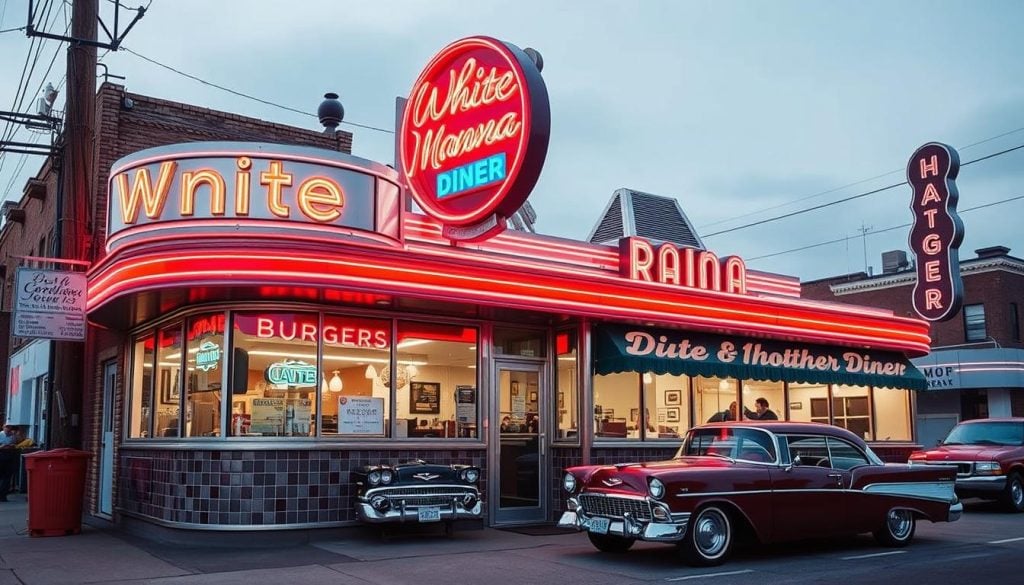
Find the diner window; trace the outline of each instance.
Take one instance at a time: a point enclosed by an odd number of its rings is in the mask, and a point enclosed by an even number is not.
[[[157,357],[156,380],[158,380],[158,397],[155,423],[156,435],[162,437],[180,437],[181,390],[183,383],[181,374],[182,358],[182,339],[181,322],[159,329],[157,336]]]
[[[788,388],[788,420],[802,422],[810,422],[829,423],[828,390],[827,385],[821,384],[789,383]]]
[[[222,415],[222,384],[224,368],[224,349],[225,313],[218,312],[191,317],[186,324],[187,338],[186,365],[187,378],[185,401],[186,410],[185,437],[207,437],[220,436]]]
[[[391,350],[391,321],[325,314],[322,331],[323,369],[326,375],[326,384],[321,383],[321,408],[322,436],[389,436],[391,394],[390,358]],[[406,373],[415,372],[415,365],[406,365]]]
[[[634,372],[625,372],[606,375],[595,376],[593,381],[594,401],[593,409],[594,433],[597,440],[616,439],[640,439],[639,430],[628,430],[630,412],[641,407],[641,374]]]
[[[742,403],[739,411],[744,414],[741,418],[745,419],[758,420],[757,409],[757,400],[764,399],[768,405],[767,409],[774,413],[780,420],[786,420],[785,390],[783,381],[778,382],[755,380],[744,380],[742,386]]]
[[[578,338],[576,330],[558,332],[555,336],[555,349],[557,356],[557,367],[555,373],[555,385],[556,389],[555,408],[557,427],[557,440],[563,440],[578,442],[579,438],[579,395],[578,372]]]
[[[871,420],[869,389],[863,386],[854,386],[834,385],[832,391],[832,405],[833,425],[845,428],[866,440],[873,440]]]
[[[643,410],[630,410],[630,425],[639,429],[644,439],[677,439],[683,436],[690,427],[689,377],[668,374],[662,375],[655,375],[651,373],[643,373],[642,378],[644,391],[643,396]]]
[[[494,351],[495,355],[546,358],[546,336],[544,331],[502,327],[494,327]]]
[[[985,341],[987,338],[984,305],[980,304],[964,306],[964,314],[965,336],[967,342],[974,342]]]
[[[478,438],[479,398],[477,370],[478,360],[478,333],[475,328],[463,326],[412,322],[399,322],[397,326],[396,361],[397,371],[392,377],[389,366],[387,377],[395,392],[396,437],[439,438]]]
[[[278,436],[289,437],[310,436],[314,431],[316,397],[318,388],[325,387],[328,395],[332,388],[342,389],[343,381],[333,376],[329,379],[318,371],[317,364],[319,329],[319,314],[313,313],[266,312],[234,313],[232,336],[232,418],[228,435],[245,437]]]
[[[727,420],[736,420],[739,413],[737,398],[737,383],[736,379],[697,376],[693,378],[695,413],[695,420],[699,422],[713,422]]]
[[[152,436],[154,359],[155,355],[155,336],[151,333],[136,339],[133,345],[132,364],[132,375],[130,389],[128,434],[129,438],[146,438]]]
[[[900,389],[882,388],[876,388],[872,392],[873,408],[876,426],[874,439],[880,441],[911,441],[911,416],[910,391]]]

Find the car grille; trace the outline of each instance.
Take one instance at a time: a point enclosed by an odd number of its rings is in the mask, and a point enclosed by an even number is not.
[[[927,465],[936,465],[953,466],[957,468],[957,473],[958,477],[967,477],[972,475],[973,469],[973,463],[971,462],[936,461],[928,461]]]
[[[621,519],[627,511],[635,518],[639,520],[650,520],[652,516],[649,503],[645,500],[640,499],[588,494],[580,494],[579,502],[586,514]]]
[[[477,495],[477,491],[472,488],[462,488],[455,486],[438,486],[436,487],[408,488],[396,488],[378,492],[388,498],[392,506],[398,507],[403,500],[407,508],[413,508],[425,506],[449,506],[454,498],[462,499],[465,494]]]

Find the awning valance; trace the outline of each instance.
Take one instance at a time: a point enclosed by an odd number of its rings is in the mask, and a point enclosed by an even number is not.
[[[796,382],[801,383],[827,383],[923,390],[928,386],[924,376],[903,354],[893,352],[709,334],[686,331],[613,325],[604,325],[596,328],[594,338],[594,371],[600,375],[630,371],[664,374]]]

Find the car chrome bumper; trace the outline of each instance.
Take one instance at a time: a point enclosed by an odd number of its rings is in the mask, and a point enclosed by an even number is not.
[[[958,500],[951,504],[949,510],[947,518],[947,522],[954,522],[960,519],[962,515],[963,511],[963,504]]]
[[[404,501],[400,501],[395,505],[384,511],[377,510],[364,498],[359,498],[356,505],[356,515],[359,520],[369,523],[412,522],[419,523],[419,507],[406,505]],[[439,521],[446,522],[458,520],[478,519],[482,518],[483,512],[482,502],[478,497],[472,506],[466,507],[463,502],[453,498],[449,503],[439,506]]]
[[[628,515],[623,518],[611,518],[607,534],[631,539],[656,542],[678,542],[684,538],[688,524],[690,513],[671,514],[672,520],[663,522],[639,520]],[[591,519],[577,505],[576,511],[568,511],[563,514],[558,523],[558,527],[573,529],[586,532],[590,531]]]
[[[984,494],[997,495],[1006,489],[1007,478],[1004,474],[999,476],[975,476],[956,479],[955,487],[956,491],[965,495],[972,494]]]

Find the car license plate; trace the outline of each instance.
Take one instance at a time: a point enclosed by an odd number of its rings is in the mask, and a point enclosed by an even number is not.
[[[437,522],[441,519],[439,507],[420,507],[418,510],[418,522]]]
[[[606,518],[592,518],[590,521],[588,530],[592,533],[599,534],[607,534],[610,526],[610,519]]]

